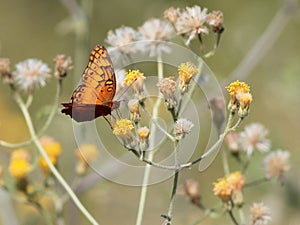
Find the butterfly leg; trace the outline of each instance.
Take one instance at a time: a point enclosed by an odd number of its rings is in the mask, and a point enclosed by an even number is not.
[[[107,116],[103,116],[103,117],[107,122],[113,131],[113,127],[109,120],[105,117]]]

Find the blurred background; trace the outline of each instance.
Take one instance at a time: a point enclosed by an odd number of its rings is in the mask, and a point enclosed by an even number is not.
[[[104,43],[108,31],[124,25],[136,28],[140,26],[148,19],[154,17],[162,18],[164,10],[170,7],[181,7],[197,5],[213,10],[220,10],[224,13],[225,29],[221,43],[215,56],[205,60],[220,82],[227,78],[240,64],[244,58],[263,34],[276,14],[283,8],[284,0],[221,1],[213,0],[190,1],[178,0],[85,1],[81,3],[88,15],[86,21],[78,19],[78,24],[70,23],[72,16],[64,1],[10,0],[11,1],[0,0],[0,57],[9,57],[12,65],[29,58],[39,58],[52,67],[54,56],[62,53],[72,56],[75,67],[64,81],[63,93],[60,102],[69,101],[69,97],[78,81],[85,66],[91,49],[98,43]],[[246,210],[253,201],[262,201],[271,208],[273,217],[271,224],[300,224],[300,173],[297,167],[300,163],[299,141],[300,127],[299,119],[300,113],[300,56],[299,52],[300,22],[299,9],[295,14],[294,7],[286,8],[286,13],[277,24],[278,28],[268,43],[270,47],[265,55],[263,47],[255,56],[260,59],[257,64],[243,80],[251,85],[254,100],[251,109],[251,113],[240,129],[252,122],[259,122],[269,129],[273,150],[281,149],[290,151],[292,169],[287,175],[287,184],[283,186],[270,182],[246,190]],[[83,203],[101,224],[135,224],[140,192],[140,187],[128,187],[102,179],[78,195]],[[13,143],[27,140],[29,135],[20,110],[12,99],[9,87],[1,82],[0,87],[0,139]],[[68,182],[74,175],[75,156],[74,152],[77,147],[74,138],[71,121],[65,116],[58,113],[46,133],[61,143],[63,151],[59,164],[60,170]],[[165,213],[168,207],[172,181],[167,181],[150,186],[143,225],[161,224],[160,214]],[[180,183],[189,177],[199,181],[204,204],[212,207],[220,201],[212,194],[212,182],[223,175],[220,155],[206,171],[199,173],[197,166],[182,173]],[[55,81],[51,80],[47,86],[37,91],[30,111],[38,129],[42,124],[38,117],[39,112],[46,106],[51,104],[55,90]],[[176,203],[174,224],[189,224],[201,217],[202,212],[194,206],[183,196],[179,196]],[[20,224],[43,224],[43,220],[33,208],[17,203],[13,204]],[[71,202],[65,206],[66,224],[87,224],[86,220]],[[261,159],[259,155],[249,171],[253,178],[262,176]],[[0,148],[0,162],[5,169],[9,156],[9,149]],[[206,220],[201,224],[232,224],[226,215],[226,219]],[[75,6],[76,17],[81,18]],[[75,34],[73,26],[78,26]],[[232,161],[232,171],[236,165]],[[100,123],[106,122],[102,118]]]

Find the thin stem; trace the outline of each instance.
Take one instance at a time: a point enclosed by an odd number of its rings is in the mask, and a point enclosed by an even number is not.
[[[167,218],[166,218],[168,221],[167,225],[169,224],[170,225],[171,223],[173,210],[174,208],[176,197],[177,187],[178,189],[179,174],[180,170],[176,170],[174,175],[172,191],[171,198],[168,211]]]
[[[162,127],[155,121],[157,120],[152,120],[152,121],[155,125],[156,126],[169,138],[173,143],[175,140],[174,136],[173,136],[169,133]],[[143,106],[144,111],[149,115],[151,115],[151,114],[145,106]]]
[[[258,185],[263,183],[269,181],[269,179],[265,177],[258,179],[245,184],[244,188],[245,187],[246,188]]]
[[[232,210],[229,210],[228,212],[230,216],[231,219],[235,225],[239,225],[239,224],[233,214]]]
[[[39,152],[45,160],[51,171],[61,185],[62,185],[73,201],[78,208],[92,225],[99,225],[96,221],[90,214],[82,204],[75,194],[56,168],[52,163],[47,154],[40,143],[36,134],[28,111],[26,106],[20,96],[16,91],[15,93],[15,98],[17,103],[18,103],[21,110],[23,114],[29,130],[31,137]]]
[[[222,159],[223,167],[225,175],[228,175],[230,172],[229,166],[228,159],[226,152],[226,151],[223,147],[222,150]]]
[[[176,196],[178,184],[179,178],[179,174],[180,170],[176,170],[174,174],[173,185],[172,189],[171,198],[169,206],[168,213],[166,218],[167,220],[167,224],[171,224],[173,210],[175,205]],[[179,161],[178,160],[178,156],[177,151],[178,141],[177,141],[175,142],[174,143],[174,147],[175,161],[175,165],[177,165]]]
[[[33,98],[33,97],[32,93],[30,93],[27,99],[25,104],[27,108],[29,108],[32,102]]]
[[[142,223],[145,206],[149,180],[150,178],[151,168],[151,164],[147,164],[145,168],[142,187],[141,192],[141,194],[139,202],[138,212],[136,221],[136,225],[141,225]],[[160,95],[157,99],[153,108],[152,115],[152,121],[156,119],[158,116],[158,110],[161,104],[162,100],[161,96]],[[158,56],[157,61],[158,79],[159,80],[163,79],[163,65],[160,54]],[[150,134],[154,138],[150,139],[149,147],[151,150],[155,143],[154,144],[155,139],[154,139],[156,131],[156,126],[151,126],[150,130]],[[154,156],[154,151],[151,151],[148,155],[148,160],[152,161]],[[147,159],[142,159],[143,161]]]
[[[243,212],[242,208],[238,208],[239,215],[241,223],[241,225],[246,225],[244,212]]]
[[[38,133],[38,137],[39,136],[43,135],[46,130],[47,130],[51,123],[57,111],[58,106],[60,97],[61,96],[62,86],[62,80],[60,79],[58,79],[57,87],[55,96],[55,100],[52,107],[49,115],[44,125]]]
[[[195,225],[200,224],[200,222],[204,221],[211,213],[212,211],[213,210],[209,209],[205,211],[204,216],[192,223],[191,225]]]
[[[62,87],[62,81],[60,80],[58,80],[58,82],[56,90],[55,99],[53,104],[49,115],[45,123],[37,135],[39,137],[44,134],[44,133],[47,129],[51,123],[57,110],[61,93]],[[28,140],[23,142],[17,143],[11,143],[3,141],[0,141],[0,146],[2,146],[8,148],[15,148],[13,149],[19,148],[30,144],[34,141],[33,140],[32,138]],[[28,102],[29,96],[25,105],[28,109]],[[29,100],[32,101],[32,100],[33,99]]]

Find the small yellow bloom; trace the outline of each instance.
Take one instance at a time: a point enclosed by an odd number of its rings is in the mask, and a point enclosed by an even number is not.
[[[226,202],[230,200],[231,196],[233,191],[232,186],[225,178],[219,178],[216,183],[215,181],[213,184],[214,188],[213,189],[214,195],[218,196],[222,201]]]
[[[230,200],[232,196],[232,194],[240,192],[244,186],[245,182],[245,176],[238,171],[233,173],[232,173],[222,178],[220,178],[217,180],[218,181],[213,183],[214,187],[213,191],[215,195],[222,199],[225,202]]]
[[[149,138],[150,132],[149,127],[148,129],[145,125],[144,127],[140,127],[137,131],[140,142],[140,147],[142,151],[145,151],[149,146]]]
[[[239,116],[242,118],[248,115],[249,106],[252,101],[252,96],[250,93],[250,89],[249,85],[244,82],[241,82],[237,80],[238,81],[233,82],[229,85],[226,88],[231,97],[231,100],[228,106],[228,108],[231,112],[235,112],[239,109]]]
[[[135,99],[130,99],[128,103],[128,107],[130,111],[130,117],[133,122],[137,123],[140,119],[141,116],[139,110],[139,100]]]
[[[250,88],[249,85],[244,82],[240,82],[238,79],[237,81],[233,82],[229,85],[226,88],[229,93],[232,97],[236,97],[236,94],[243,92],[244,93],[248,93],[250,92]]]
[[[116,122],[113,127],[113,134],[120,137],[131,135],[132,131],[134,127],[131,121],[127,119],[121,119],[117,121]]]
[[[44,136],[40,138],[41,145],[42,145],[48,156],[54,157],[57,158],[61,153],[61,145],[52,138],[47,136]]]
[[[134,127],[131,120],[125,119],[119,119],[121,120],[117,120],[113,127],[113,134],[117,136],[122,139],[125,145],[130,146],[133,144],[132,131]]]
[[[45,159],[44,158],[40,158],[39,163],[44,172],[48,173],[49,171],[49,167]],[[49,157],[49,158],[52,164],[55,165],[56,165],[57,159],[56,157],[50,156]]]
[[[232,173],[227,176],[227,178],[226,178],[228,183],[232,185],[233,192],[234,191],[238,191],[242,190],[243,186],[244,188],[245,180],[245,176],[239,171]]]
[[[15,160],[11,160],[9,167],[9,171],[12,177],[17,178],[15,179],[20,179],[24,177],[29,173],[30,169],[30,163],[23,159],[13,159]]]
[[[145,127],[140,127],[142,128],[139,128],[137,132],[140,139],[141,140],[143,140],[148,139],[150,132],[149,128]]]
[[[188,88],[188,86],[192,77],[196,75],[199,71],[196,66],[191,63],[187,62],[186,63],[182,63],[178,68],[179,80],[179,87],[182,93],[186,92]]]
[[[248,115],[250,103],[252,102],[252,95],[249,93],[238,93],[236,96],[236,97],[238,101],[240,106],[239,107],[238,113],[241,118],[243,118],[247,116]]]
[[[139,99],[143,97],[142,95],[144,82],[146,78],[144,75],[144,73],[142,73],[138,70],[129,70],[129,71],[125,73],[126,77],[124,80],[124,84],[127,86],[131,87],[135,93],[139,98]]]

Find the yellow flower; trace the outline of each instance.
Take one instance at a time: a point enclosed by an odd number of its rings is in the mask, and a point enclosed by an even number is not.
[[[213,183],[214,188],[213,189],[214,195],[218,196],[222,201],[226,202],[230,200],[233,191],[232,187],[228,181],[224,178],[220,178],[217,180],[218,181]]]
[[[233,82],[229,85],[226,88],[231,97],[231,100],[228,106],[228,107],[231,112],[235,112],[239,109],[239,116],[242,118],[248,115],[249,106],[252,101],[252,96],[250,93],[250,86],[244,82],[241,82],[237,80],[238,81]]]
[[[131,121],[127,119],[119,119],[121,120],[117,120],[113,127],[113,134],[120,137],[131,135],[132,131],[134,127]]]
[[[140,139],[141,140],[143,140],[148,139],[150,132],[150,130],[146,127],[143,127],[139,128],[137,132]]]
[[[49,171],[49,167],[45,159],[44,158],[40,158],[39,163],[44,172],[48,173]],[[48,156],[50,160],[53,165],[56,165],[57,158],[52,156]]]
[[[230,85],[229,84],[226,88],[230,95],[235,98],[237,93],[241,93],[241,92],[245,93],[249,93],[250,91],[250,89],[249,84],[248,86],[245,82],[241,82],[238,80],[234,82],[233,81]]]
[[[213,183],[214,187],[213,191],[215,195],[222,199],[224,202],[229,201],[234,193],[239,193],[242,189],[244,187],[245,181],[245,176],[238,171],[233,173],[232,173],[222,178],[220,178],[215,182]]]
[[[135,99],[130,99],[128,103],[128,107],[130,111],[130,117],[133,122],[137,123],[140,119],[141,116],[139,110],[139,100]]]
[[[238,111],[239,117],[243,118],[247,116],[248,115],[250,103],[252,102],[252,95],[249,93],[238,93],[236,96],[236,97],[238,101],[240,106],[239,105],[239,109]]]
[[[9,171],[12,177],[17,178],[15,179],[20,179],[24,177],[29,173],[30,169],[30,165],[28,161],[23,159],[12,159],[9,166]]]
[[[133,144],[132,131],[134,127],[131,120],[125,119],[119,119],[121,120],[117,120],[113,127],[113,134],[117,136],[123,140],[124,144],[130,146]]]
[[[232,185],[233,192],[234,191],[238,191],[242,190],[243,186],[244,188],[245,180],[245,176],[239,171],[232,173],[228,175],[226,179],[227,179],[227,182],[231,185]]]
[[[45,136],[44,136],[40,138],[40,142],[41,144],[48,156],[53,165],[56,165],[57,161],[57,159],[61,153],[61,145],[57,142],[51,137]],[[49,171],[49,167],[45,159],[41,157],[39,161],[40,165],[44,172],[48,173]]]
[[[178,67],[179,81],[179,87],[182,93],[186,92],[188,88],[188,86],[192,77],[196,75],[199,72],[196,66],[188,62],[184,63],[183,63]]]
[[[142,96],[144,82],[146,78],[144,75],[144,73],[142,73],[138,70],[129,70],[126,74],[125,73],[126,77],[124,80],[124,84],[127,86],[131,87],[135,93],[138,97],[138,99],[140,99],[144,96]]]
[[[57,158],[61,153],[61,145],[52,138],[47,136],[44,136],[40,138],[41,145],[42,145],[48,156],[54,157]]]
[[[140,147],[142,151],[143,149],[143,151],[148,148],[149,144],[149,138],[150,132],[149,127],[148,129],[145,125],[144,127],[140,127],[137,131],[140,142]]]

